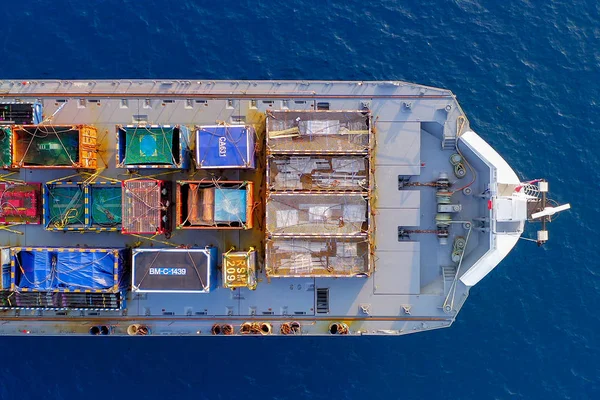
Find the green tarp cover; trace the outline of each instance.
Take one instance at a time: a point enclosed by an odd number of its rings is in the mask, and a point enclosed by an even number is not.
[[[83,191],[78,187],[63,187],[57,186],[49,190],[49,207],[50,216],[49,227],[54,227],[61,228],[67,225],[78,224],[84,225],[84,198]]]
[[[126,141],[125,164],[171,164],[175,163],[173,156],[173,128],[155,128],[137,127],[135,128],[126,128]]]
[[[8,167],[12,164],[12,160],[11,141],[12,133],[10,127],[0,127],[0,166],[4,166]]]
[[[122,192],[120,187],[108,187],[106,188],[92,188],[91,197],[91,212],[92,224],[106,225],[110,226],[120,224],[122,212],[121,203],[121,196]]]
[[[15,154],[24,159],[13,160],[19,162],[23,161],[25,165],[62,166],[69,166],[79,162],[79,131],[75,129],[47,126],[49,127],[24,128],[17,131],[17,150]]]

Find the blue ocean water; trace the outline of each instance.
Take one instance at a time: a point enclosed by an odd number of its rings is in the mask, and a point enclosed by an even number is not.
[[[523,240],[498,268],[474,288],[456,323],[448,329],[397,338],[361,338],[344,340],[283,338],[232,340],[225,338],[150,338],[146,340],[71,338],[0,338],[0,399],[28,398],[71,399],[87,398],[194,399],[509,399],[600,399],[600,265],[597,248],[600,183],[598,104],[600,97],[600,4],[592,0],[527,0],[501,1],[485,0],[357,1],[301,0],[288,2],[224,0],[218,2],[145,0],[37,1],[3,3],[0,78],[108,78],[365,79],[399,79],[448,88],[456,94],[472,125],[524,178],[549,177],[554,198],[574,206],[551,225],[551,242],[541,250]]]

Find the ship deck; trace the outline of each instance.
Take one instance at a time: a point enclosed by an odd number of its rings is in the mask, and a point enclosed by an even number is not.
[[[449,157],[456,153],[456,139],[469,123],[451,91],[400,82],[252,81],[116,80],[102,81],[0,81],[0,103],[42,103],[47,125],[90,125],[98,129],[96,182],[146,177],[166,180],[251,181],[255,206],[252,210],[254,225],[251,229],[173,229],[172,236],[126,235],[116,231],[77,232],[45,230],[43,225],[21,225],[0,231],[0,245],[12,247],[119,247],[168,248],[179,245],[196,247],[217,246],[220,255],[233,248],[242,251],[257,249],[257,288],[224,288],[220,268],[216,287],[208,293],[142,293],[127,291],[125,307],[120,310],[75,310],[12,308],[0,309],[0,334],[88,334],[90,326],[107,325],[113,334],[126,334],[130,324],[145,324],[155,335],[210,335],[213,324],[232,324],[237,332],[243,322],[270,322],[275,336],[281,323],[299,321],[302,335],[329,335],[331,322],[345,324],[351,334],[403,334],[450,326],[465,301],[469,289],[456,278],[490,249],[491,243],[485,229],[478,229],[474,221],[485,221],[488,202],[483,194],[489,185],[489,167],[465,146],[458,149],[470,165],[462,179],[456,177]],[[267,197],[276,194],[267,182],[267,156],[276,156],[267,147],[265,119],[279,112],[363,112],[370,117],[370,140],[367,151],[370,179],[367,191],[351,191],[341,195],[347,202],[354,196],[368,198],[367,227],[360,230],[368,236],[370,270],[350,277],[327,277],[327,272],[306,277],[267,276],[268,265],[265,261],[268,224]],[[187,126],[193,134],[196,126],[248,124],[256,127],[256,169],[200,169],[178,170],[143,168],[117,168],[117,126],[144,125]],[[465,186],[471,190],[457,190],[450,203],[460,205],[460,211],[452,213],[446,246],[438,239],[436,189],[429,184],[437,181],[441,173],[447,174],[453,190]],[[26,182],[79,181],[91,178],[82,169],[19,169],[3,179],[18,179]],[[456,237],[469,239],[459,269],[451,257]],[[318,149],[300,156],[326,153]],[[320,229],[309,225],[306,233]],[[175,207],[168,211],[175,221]],[[297,190],[283,195],[299,196]],[[354,154],[342,151],[342,157]],[[332,236],[336,242],[345,238]],[[346,220],[343,229],[351,227]]]

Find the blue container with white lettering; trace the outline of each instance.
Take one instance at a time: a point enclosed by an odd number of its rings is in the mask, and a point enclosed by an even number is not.
[[[200,126],[196,128],[196,166],[200,169],[222,169],[226,168],[245,169],[255,169],[255,130],[252,126],[246,125],[224,125]]]
[[[207,247],[203,248],[178,249],[172,248],[159,249],[151,248],[139,248],[133,250],[132,259],[132,291],[142,293],[209,293],[217,287],[217,247]]]

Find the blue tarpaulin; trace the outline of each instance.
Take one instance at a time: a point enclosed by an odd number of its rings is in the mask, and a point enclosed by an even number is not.
[[[2,268],[1,273],[2,274],[0,280],[1,284],[0,289],[6,289],[10,288],[10,266],[4,266],[4,265],[0,268]]]
[[[67,253],[58,253],[56,272],[57,286],[61,288],[76,289],[108,289],[112,288],[114,284],[114,258],[112,253],[79,253],[81,252]]]
[[[215,214],[214,219],[216,223],[225,222],[239,222],[241,223],[246,222],[246,216],[247,196],[246,189],[229,189],[217,188],[215,192]]]
[[[56,290],[93,290],[112,291],[116,284],[119,288],[123,283],[121,277],[123,273],[123,253],[121,249],[116,256],[112,249],[75,249],[59,249],[37,249],[30,251],[19,251],[15,253],[14,282],[17,290],[22,289],[28,289],[37,291]],[[115,283],[115,274],[118,281]]]
[[[10,288],[10,248],[6,247],[0,249],[0,289],[5,290]]]
[[[42,103],[36,101],[33,105],[33,122],[35,125],[40,124],[43,120],[43,107]]]
[[[255,168],[254,153],[255,134],[253,128],[244,126],[234,125],[236,126],[220,125],[218,126],[206,126],[200,127],[197,131],[196,144],[197,166],[200,168]]]
[[[54,288],[56,284],[54,277],[54,270],[51,263],[56,260],[51,253],[45,249],[41,251],[23,251],[19,253],[19,258],[16,263],[16,271],[15,275],[19,275],[19,280],[17,283],[18,288],[25,288],[42,290],[46,290]]]

